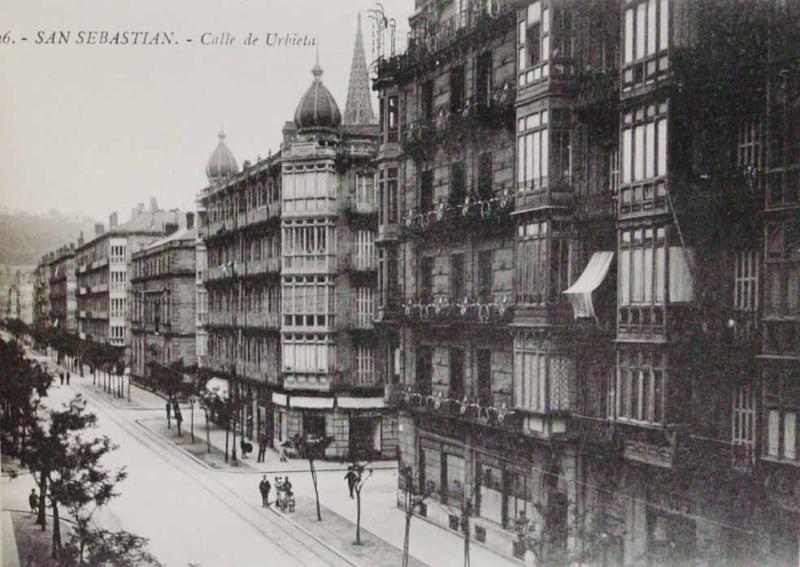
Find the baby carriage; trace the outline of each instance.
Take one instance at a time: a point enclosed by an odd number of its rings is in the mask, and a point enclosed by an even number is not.
[[[276,476],[275,480],[275,484],[277,492],[276,505],[283,512],[294,512],[295,508],[295,500],[292,489],[291,483]]]

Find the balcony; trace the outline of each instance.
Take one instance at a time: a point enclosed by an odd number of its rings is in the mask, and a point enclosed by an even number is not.
[[[296,371],[289,369],[284,369],[283,378],[283,385],[286,390],[332,391],[339,382],[338,375],[335,371],[326,372]]]
[[[211,311],[211,309],[208,313],[208,324],[211,326],[233,326],[235,322],[235,318],[236,314],[231,312]]]
[[[503,296],[498,302],[492,301],[472,301],[468,297],[458,302],[441,296],[431,302],[424,299],[407,299],[401,306],[402,318],[410,324],[451,325],[480,325],[493,326],[506,325],[512,320],[515,306],[511,301],[509,296]]]
[[[551,208],[571,209],[575,203],[574,189],[569,178],[563,179],[561,183],[556,183],[553,177],[527,181],[517,183],[517,193],[515,207],[517,213],[540,209]]]
[[[276,273],[280,272],[281,257],[272,257],[270,258],[265,258],[257,260],[250,260],[246,262],[245,271],[244,275],[251,276],[264,275],[270,273]]]
[[[292,274],[313,273],[336,273],[337,260],[336,255],[330,254],[313,254],[309,255],[284,256],[283,259],[282,271],[287,274],[291,272]]]
[[[498,407],[490,405],[481,405],[468,397],[458,400],[448,398],[439,393],[434,395],[425,392],[425,388],[418,385],[407,387],[405,391],[394,387],[389,394],[389,404],[401,411],[423,416],[443,418],[453,421],[456,427],[463,427],[469,424],[517,432],[521,430],[522,414],[509,408],[505,403]]]
[[[246,224],[250,225],[276,219],[280,216],[280,202],[276,202],[270,204],[262,205],[258,207],[248,210],[246,214]]]
[[[474,198],[469,195],[462,203],[455,205],[440,202],[433,211],[425,212],[418,212],[416,208],[410,209],[403,220],[402,229],[402,235],[409,238],[418,238],[425,237],[435,234],[443,234],[452,235],[453,230],[475,230],[481,232],[507,231],[512,229],[513,225],[510,220],[510,213],[514,207],[515,197],[507,189],[501,195],[483,199]]]
[[[238,324],[243,327],[262,329],[271,329],[275,330],[280,328],[281,320],[280,313],[260,311],[250,310],[239,313]]]

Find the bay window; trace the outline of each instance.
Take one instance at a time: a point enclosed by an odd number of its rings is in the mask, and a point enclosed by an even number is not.
[[[666,190],[663,179],[667,174],[668,140],[667,103],[662,102],[632,109],[623,114],[622,137],[622,160],[621,181],[623,188],[620,193],[620,213],[633,212],[665,206]]]
[[[331,212],[335,203],[337,187],[337,181],[333,163],[327,163],[318,165],[303,165],[285,166],[283,176],[283,213]]]
[[[766,223],[765,234],[766,303],[765,308],[770,315],[792,316],[800,315],[800,229],[797,222],[791,219],[782,221]]]
[[[524,222],[519,225],[516,246],[514,282],[517,298],[517,302],[525,304],[542,304],[546,302],[564,302],[561,292],[568,288],[571,282],[572,274],[571,266],[575,259],[574,249],[575,243],[569,224],[559,221]]]
[[[285,277],[282,286],[282,300],[283,324],[288,327],[329,327],[333,325],[333,321],[335,309],[334,300],[335,289],[332,276],[306,276],[304,277]]]
[[[666,355],[650,350],[630,350],[626,349],[618,352],[618,367],[615,391],[616,405],[616,415],[618,419],[645,423],[660,424],[664,422],[664,417],[666,362]]]
[[[765,374],[764,395],[765,412],[767,419],[767,435],[765,451],[767,456],[776,459],[797,460],[800,449],[798,445],[797,414],[800,407],[800,375],[796,372],[774,369]]]
[[[518,27],[518,65],[519,73],[518,80],[520,87],[530,83],[549,76],[550,36],[550,14],[549,3],[543,0],[536,0],[523,9],[519,10],[517,23]]]
[[[519,191],[537,190],[546,187],[548,183],[549,165],[549,139],[548,122],[549,118],[547,109],[532,114],[518,121],[518,136],[517,140],[518,148],[517,179]]]
[[[381,169],[379,173],[379,224],[396,224],[398,221],[398,168],[394,167],[390,167],[385,169]]]
[[[515,338],[513,375],[514,393],[514,407],[540,413],[568,411],[574,407],[576,381],[576,370],[573,358],[566,353],[549,350],[546,346],[533,339],[522,336]]]
[[[295,373],[325,373],[335,368],[335,344],[333,339],[330,335],[310,334],[297,334],[291,333],[282,336],[282,358],[284,371]]]
[[[335,228],[333,220],[310,220],[284,221],[283,234],[283,255],[284,269],[291,270],[318,270],[327,271],[332,268],[336,252]]]
[[[670,0],[626,0],[623,18],[624,49],[623,54],[623,89],[628,90],[635,84],[645,84],[662,77],[668,69],[669,61],[666,51],[670,44]]]

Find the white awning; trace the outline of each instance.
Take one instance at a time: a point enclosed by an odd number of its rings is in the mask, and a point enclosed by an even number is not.
[[[339,397],[337,400],[338,407],[344,409],[377,409],[385,407],[385,403],[383,397],[370,397],[366,398],[344,397]]]
[[[292,396],[289,401],[290,407],[314,409],[324,409],[333,408],[334,404],[334,398],[312,397]]]
[[[594,290],[598,288],[606,277],[615,253],[608,251],[600,251],[593,254],[583,272],[576,282],[564,292],[573,308],[575,319],[584,318],[596,318],[591,295]]]
[[[216,394],[222,399],[227,399],[228,396],[229,384],[228,380],[216,377],[212,377],[207,381],[206,385],[206,389],[211,392],[216,391]]]

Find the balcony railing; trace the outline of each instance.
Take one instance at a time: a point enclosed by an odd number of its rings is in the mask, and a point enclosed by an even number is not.
[[[404,219],[402,225],[404,234],[411,237],[418,237],[434,231],[450,232],[456,228],[507,228],[513,225],[509,222],[510,213],[514,206],[514,196],[509,190],[505,190],[498,196],[482,199],[469,196],[460,204],[453,205],[441,202],[431,211],[421,212],[414,208],[410,209]]]
[[[467,298],[457,301],[439,296],[436,300],[416,299],[407,299],[402,305],[402,315],[408,323],[452,324],[468,324],[501,325],[509,323],[512,319],[515,306],[508,295],[504,295],[499,302],[474,300]]]
[[[426,388],[418,386],[409,386],[404,390],[394,387],[389,394],[389,404],[403,411],[418,414],[447,418],[480,425],[511,430],[520,430],[523,414],[510,408],[504,403],[497,407],[490,405],[482,405],[468,396],[458,399],[449,398],[440,393],[434,394],[425,393]]]
[[[270,258],[264,258],[257,260],[250,260],[246,262],[246,275],[259,275],[269,273],[275,273],[280,271],[280,265],[281,261],[280,257],[272,257]]]
[[[265,204],[247,211],[246,218],[246,224],[253,224],[266,221],[271,219],[276,218],[280,215],[280,202],[274,202],[276,203]]]
[[[211,311],[211,309],[208,313],[208,325],[230,326],[234,325],[235,318],[235,314],[231,312]]]
[[[313,273],[317,272],[332,273],[336,271],[336,256],[331,254],[316,254],[312,255],[283,256],[283,261],[282,270],[287,272],[300,273]]]

